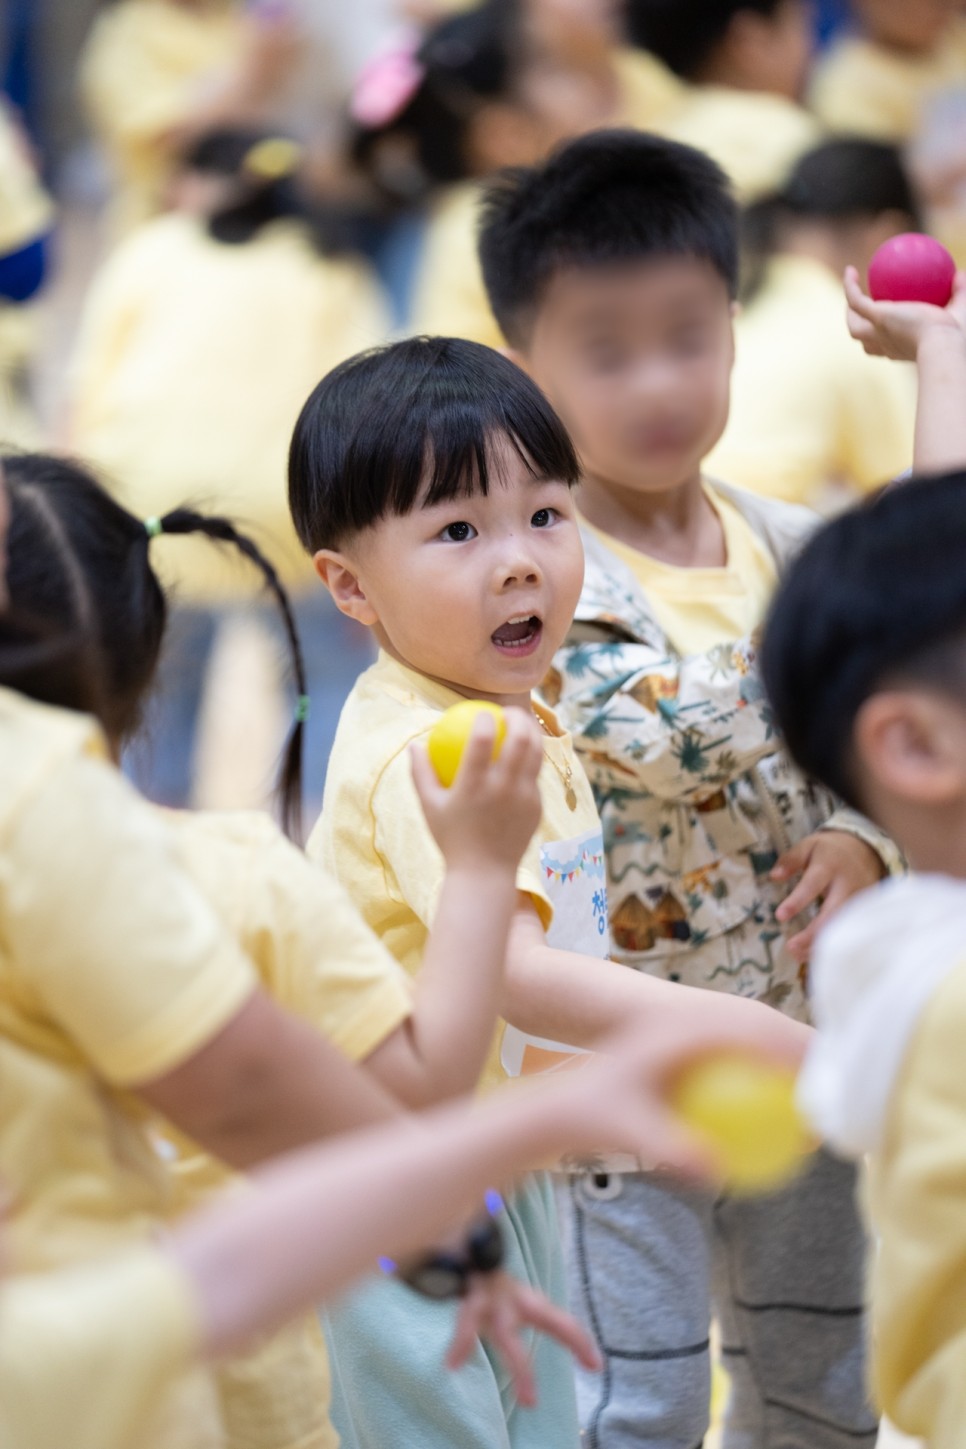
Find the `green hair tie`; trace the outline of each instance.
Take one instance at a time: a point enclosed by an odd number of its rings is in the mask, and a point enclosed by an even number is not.
[[[152,516],[144,519],[144,528],[149,538],[155,538],[163,534],[163,526],[161,518],[156,516]]]
[[[297,723],[305,723],[309,717],[311,700],[308,695],[303,694],[298,697],[295,707],[294,718]]]

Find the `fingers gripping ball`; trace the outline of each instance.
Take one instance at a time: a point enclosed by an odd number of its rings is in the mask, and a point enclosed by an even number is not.
[[[730,1191],[744,1195],[768,1192],[781,1187],[795,1176],[815,1144],[795,1105],[795,1076],[790,1072],[743,1055],[725,1054],[706,1058],[687,1070],[678,1082],[671,1103],[684,1122],[716,1155]]]
[[[505,714],[501,706],[486,701],[466,700],[446,710],[431,731],[427,743],[428,754],[437,776],[443,786],[450,787],[455,779],[463,753],[477,717],[482,713],[490,714],[494,718],[496,729],[493,747],[493,760],[498,756],[506,734]]]
[[[871,259],[868,273],[869,291],[874,300],[923,302],[945,308],[952,295],[956,269],[955,260],[942,244],[930,236],[918,233],[904,233],[891,238],[879,247]]]

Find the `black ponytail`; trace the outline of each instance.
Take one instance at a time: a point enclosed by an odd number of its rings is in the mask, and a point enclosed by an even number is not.
[[[18,619],[36,621],[28,627],[5,626],[0,680],[46,702],[96,713],[110,738],[120,742],[135,733],[159,663],[167,619],[167,601],[148,557],[153,535],[203,534],[217,542],[233,546],[259,569],[281,612],[298,694],[294,723],[284,748],[278,788],[283,826],[293,839],[301,841],[301,796],[304,723],[308,707],[304,661],[290,602],[274,568],[256,544],[228,520],[182,508],[145,523],[115,501],[87,469],[66,459],[39,454],[15,454],[0,459],[11,499],[7,578],[12,612]]]
[[[745,209],[742,220],[742,276],[740,296],[745,303],[751,302],[761,289],[769,261],[780,250],[783,227],[798,220],[842,224],[893,212],[907,217],[910,229],[920,230],[922,222],[920,206],[897,146],[864,139],[838,138],[824,143],[804,155],[797,163],[782,188]]]
[[[204,133],[185,151],[181,163],[185,170],[225,178],[236,183],[236,194],[209,218],[207,226],[210,237],[226,245],[241,245],[255,238],[264,226],[288,217],[303,222],[317,250],[326,255],[348,248],[348,229],[344,218],[331,209],[312,202],[304,191],[299,178],[302,148],[291,138],[262,128],[237,126],[216,128]]]
[[[266,588],[274,595],[288,641],[290,661],[298,696],[292,725],[284,747],[277,788],[283,827],[287,835],[300,842],[302,838],[302,814],[301,809],[305,723],[308,714],[309,700],[303,653],[291,602],[275,568],[258,546],[226,518],[202,514],[186,508],[178,508],[164,515],[160,521],[160,530],[165,536],[202,534],[217,542],[233,546],[261,571]]]

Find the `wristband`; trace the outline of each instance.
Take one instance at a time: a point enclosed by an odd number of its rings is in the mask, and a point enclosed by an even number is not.
[[[487,1193],[487,1214],[474,1222],[468,1230],[462,1251],[439,1251],[428,1254],[407,1265],[401,1266],[386,1258],[380,1258],[380,1267],[423,1297],[440,1302],[465,1297],[471,1276],[496,1272],[502,1267],[505,1256],[503,1232],[494,1214],[496,1205],[503,1206],[497,1193]]]

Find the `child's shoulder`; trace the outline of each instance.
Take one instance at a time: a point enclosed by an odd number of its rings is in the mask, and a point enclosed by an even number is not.
[[[0,687],[0,803],[0,820],[7,824],[19,815],[20,806],[48,783],[64,766],[94,760],[104,765],[108,764],[106,742],[96,723],[88,716],[36,702],[12,690]]]
[[[328,767],[325,804],[350,797],[358,801],[370,801],[385,775],[401,767],[408,779],[408,749],[411,744],[427,735],[443,711],[459,699],[451,690],[386,656],[382,654],[356,681],[343,707]]]

